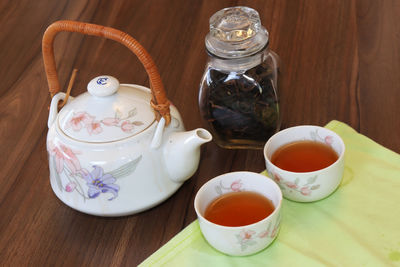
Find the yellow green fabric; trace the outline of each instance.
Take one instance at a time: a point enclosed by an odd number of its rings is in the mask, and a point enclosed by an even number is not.
[[[225,255],[212,248],[202,236],[197,219],[142,263],[141,266],[300,266],[400,266],[400,155],[376,143],[370,139],[358,133],[346,124],[336,121],[332,121],[325,127],[334,131],[342,137],[346,146],[344,177],[338,189],[330,196],[322,200],[311,203],[299,203],[284,199],[282,207],[282,222],[280,231],[276,240],[266,249],[254,255],[243,257],[234,257]]]

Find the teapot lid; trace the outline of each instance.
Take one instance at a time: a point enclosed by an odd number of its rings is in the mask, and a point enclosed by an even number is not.
[[[117,79],[111,76],[99,76],[90,81],[87,87],[89,91],[80,95],[67,103],[60,112],[58,118],[58,126],[64,134],[76,140],[92,143],[99,143],[116,141],[139,134],[150,126],[155,120],[155,114],[149,103],[152,97],[149,89],[138,85],[121,85]]]

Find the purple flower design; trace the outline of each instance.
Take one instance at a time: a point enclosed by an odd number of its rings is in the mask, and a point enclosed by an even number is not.
[[[82,172],[82,176],[86,181],[89,188],[88,193],[89,198],[94,198],[98,197],[102,193],[110,193],[114,196],[107,200],[114,200],[118,195],[119,185],[114,184],[116,180],[112,175],[108,173],[104,174],[104,172],[102,168],[98,166],[93,166],[94,169],[89,174],[86,170]]]

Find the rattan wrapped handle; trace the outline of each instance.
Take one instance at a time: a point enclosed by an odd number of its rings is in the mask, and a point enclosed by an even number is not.
[[[74,21],[57,21],[50,25],[46,30],[43,37],[42,44],[43,60],[49,88],[50,95],[52,96],[60,91],[60,86],[56,66],[53,47],[54,40],[57,33],[64,31],[82,33],[82,34],[101,37],[119,42],[131,50],[137,57],[143,65],[149,77],[152,94],[153,98],[151,102],[152,107],[166,120],[166,124],[168,125],[171,119],[169,106],[169,102],[166,96],[159,72],[153,60],[147,51],[131,36],[121,31],[108,27],[92,24]]]

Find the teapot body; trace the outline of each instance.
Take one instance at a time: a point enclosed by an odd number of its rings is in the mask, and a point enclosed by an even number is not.
[[[123,32],[109,27],[74,21],[56,21],[47,28],[42,39],[43,59],[51,100],[48,124],[47,149],[49,158],[50,178],[52,189],[60,200],[72,208],[85,213],[102,216],[122,216],[136,213],[151,208],[169,197],[181,186],[183,182],[194,174],[199,164],[201,144],[211,141],[212,137],[208,131],[200,129],[185,132],[181,117],[176,108],[170,104],[156,66],[149,54],[134,38]],[[148,76],[151,89],[139,85],[120,84],[118,80],[112,76],[102,75],[91,80],[88,85],[88,91],[74,98],[68,96],[75,76],[73,74],[66,94],[61,92],[57,72],[53,48],[55,35],[62,31],[79,33],[113,40],[118,42],[134,53],[142,64]],[[63,100],[62,109],[58,112],[59,100]]]
[[[145,130],[136,135],[120,140],[112,142],[94,143],[78,141],[66,135],[60,128],[57,120],[50,126],[47,138],[47,149],[49,158],[50,180],[52,188],[58,198],[68,206],[85,213],[102,216],[122,216],[136,213],[150,208],[160,203],[169,197],[181,186],[183,182],[174,181],[168,172],[163,154],[165,144],[172,133],[184,131],[184,127],[180,115],[175,107],[171,105],[171,112],[172,122],[164,128],[160,147],[150,147],[158,124],[156,120]],[[131,87],[150,91],[147,88],[135,85]],[[197,169],[198,162],[192,162]]]

